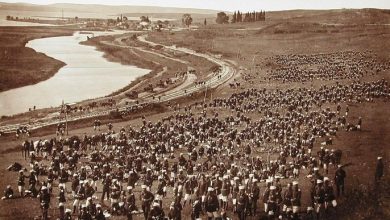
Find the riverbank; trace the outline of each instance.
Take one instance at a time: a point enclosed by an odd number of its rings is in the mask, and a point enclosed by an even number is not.
[[[68,36],[73,34],[74,29],[43,27],[0,27],[0,92],[6,91],[12,89],[34,84],[48,79],[58,72],[59,69],[63,67],[66,63],[54,59],[25,46],[27,42],[34,39],[61,36]]]

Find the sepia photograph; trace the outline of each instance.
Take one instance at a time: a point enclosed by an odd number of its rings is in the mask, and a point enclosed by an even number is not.
[[[386,0],[158,0],[0,0],[0,220],[390,220],[390,1]]]

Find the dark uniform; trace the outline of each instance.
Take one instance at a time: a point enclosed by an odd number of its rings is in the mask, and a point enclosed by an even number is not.
[[[154,200],[154,195],[149,191],[145,190],[141,192],[142,205],[142,209],[144,214],[145,219],[149,219],[148,216],[149,218],[150,207],[153,200]]]
[[[243,192],[242,192],[238,195],[237,202],[237,210],[238,218],[241,220],[245,220],[246,218],[246,214],[249,203],[249,197]]]
[[[334,180],[336,184],[337,194],[337,196],[343,195],[344,193],[344,180],[346,176],[346,173],[341,167],[337,169],[335,173],[335,177]]]
[[[378,180],[379,182],[382,177],[384,172],[384,165],[382,160],[381,157],[378,161],[376,166],[375,179],[376,183]]]
[[[47,189],[42,189],[39,195],[40,205],[41,203],[42,214],[42,218],[43,220],[47,220],[48,218],[48,211],[50,203],[50,195]]]
[[[163,220],[165,216],[165,214],[163,210],[164,209],[162,209],[158,206],[154,206],[153,209],[150,210],[149,217],[144,219],[151,220]]]

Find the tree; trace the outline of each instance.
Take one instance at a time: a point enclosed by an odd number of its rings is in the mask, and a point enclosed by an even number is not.
[[[238,22],[242,22],[242,13],[239,11],[238,10],[236,17],[237,15],[236,20]]]
[[[224,12],[220,12],[217,14],[216,23],[220,24],[224,24],[229,23],[229,16]]]
[[[183,14],[182,21],[183,25],[187,26],[189,29],[189,27],[191,24],[193,20],[190,14]]]
[[[235,11],[232,17],[231,23],[236,23],[237,19],[237,15]]]
[[[149,24],[150,21],[148,17],[146,16],[141,16],[140,18],[141,22],[148,22]]]

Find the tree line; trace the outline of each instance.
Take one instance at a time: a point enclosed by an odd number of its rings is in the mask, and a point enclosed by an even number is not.
[[[232,17],[231,22],[231,23],[246,22],[264,21],[265,21],[265,11],[261,11],[257,12],[258,11],[248,12],[244,14],[242,12],[238,11],[236,13],[235,11]]]
[[[245,13],[245,14],[239,11],[233,13],[231,20],[230,18],[230,23],[247,22],[265,21],[265,11],[258,11],[249,12]],[[229,15],[228,15],[224,12],[219,12],[217,15],[216,23],[221,24],[225,24],[229,23]]]

